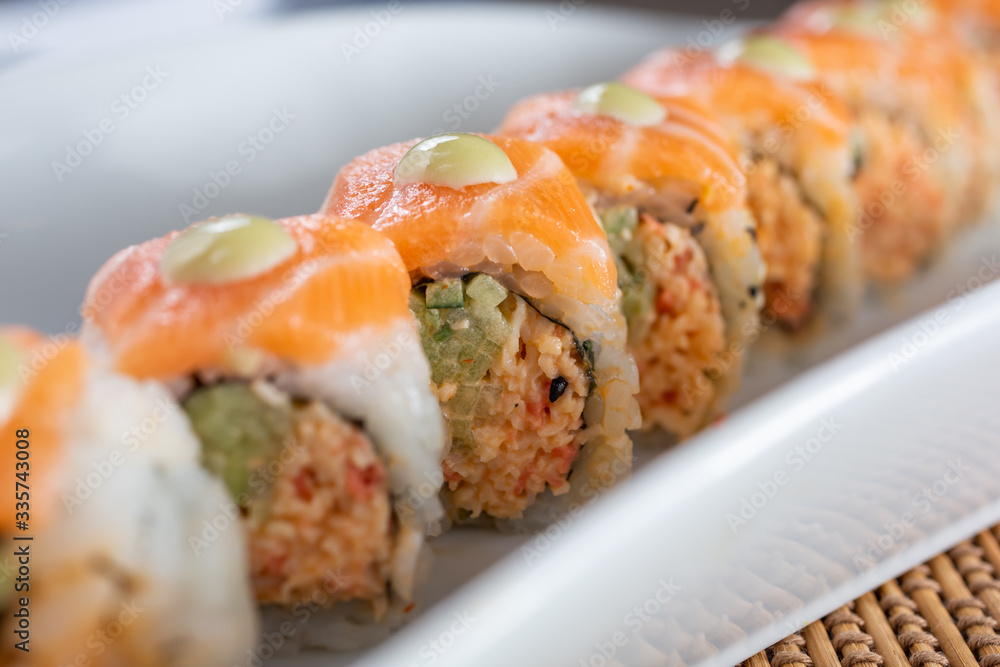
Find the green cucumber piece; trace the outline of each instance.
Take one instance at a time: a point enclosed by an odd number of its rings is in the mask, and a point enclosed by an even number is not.
[[[439,309],[460,308],[464,306],[463,282],[460,278],[443,280],[434,282],[427,285],[425,296],[427,309]]]
[[[621,206],[605,210],[600,216],[602,224],[606,232],[609,236],[613,235],[617,236],[622,235],[625,231],[632,232],[638,227],[638,212],[635,207],[625,206]]]
[[[494,279],[484,274],[477,274],[470,279],[466,291],[469,297],[479,305],[486,308],[492,308],[496,307],[506,299],[508,295],[508,290],[501,285]]]
[[[499,306],[510,293],[492,278],[479,274],[469,279],[465,288],[465,298],[463,307],[433,308],[428,304],[431,294],[440,294],[444,289],[435,287],[444,281],[419,285],[411,291],[410,306],[420,325],[421,340],[432,371],[432,380],[439,385],[446,382],[474,385],[482,380],[489,368],[501,353],[503,346],[513,333],[513,327]]]
[[[432,380],[439,386],[445,383],[456,384],[455,394],[442,406],[448,417],[453,449],[460,452],[471,452],[475,446],[472,428],[474,417],[486,417],[502,393],[502,389],[485,381],[489,370],[502,353],[503,347],[515,333],[509,318],[511,309],[503,305],[509,294],[497,281],[483,274],[477,274],[465,280],[465,297],[463,306],[444,309],[434,309],[429,306],[430,294],[439,292],[438,283],[420,285],[411,290],[410,307],[419,323],[422,344],[432,370]]]
[[[600,215],[615,261],[618,274],[618,285],[622,292],[622,311],[626,318],[630,331],[635,328],[642,328],[653,312],[656,295],[655,285],[649,280],[645,248],[641,242],[633,236],[638,226],[639,216],[636,208],[623,206],[604,210]]]
[[[202,461],[207,470],[222,480],[236,500],[246,496],[252,473],[267,466],[280,454],[281,448],[294,431],[294,416],[292,406],[276,406],[264,401],[245,383],[232,382],[196,389],[182,405],[189,418],[192,426],[202,444]]]

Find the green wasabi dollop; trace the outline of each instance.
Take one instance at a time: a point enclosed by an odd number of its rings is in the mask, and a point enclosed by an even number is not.
[[[667,115],[664,107],[652,97],[624,84],[616,82],[608,82],[591,86],[580,92],[574,103],[574,108],[584,113],[609,116],[630,124],[641,127],[655,125],[662,122]]]
[[[221,284],[248,279],[265,273],[294,255],[298,248],[295,239],[280,225],[266,218],[242,215],[231,215],[198,224],[180,233],[167,248],[160,261],[161,274],[167,283],[173,285],[198,283],[205,284]]]
[[[808,56],[791,43],[779,37],[768,35],[751,35],[744,38],[738,39],[722,47],[719,52],[719,58],[724,62],[736,61],[789,79],[798,81],[815,79],[816,70]]]
[[[517,179],[518,174],[510,159],[501,148],[489,140],[479,136],[465,133],[440,134],[420,142],[406,152],[394,170],[394,183],[396,187],[403,187],[412,183],[423,183],[443,186],[459,190],[467,186],[489,183],[503,184]]]
[[[18,370],[22,360],[22,352],[14,343],[3,336],[0,336],[0,391],[11,390],[16,386],[19,378]]]

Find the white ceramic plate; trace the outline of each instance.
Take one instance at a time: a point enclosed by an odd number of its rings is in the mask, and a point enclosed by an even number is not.
[[[82,59],[39,58],[0,72],[0,184],[0,321],[19,321],[53,332],[76,330],[76,310],[89,276],[116,250],[211,215],[239,210],[281,216],[315,211],[339,166],[368,148],[441,130],[490,130],[514,101],[531,93],[612,78],[660,44],[715,43],[718,23],[594,7],[580,0],[535,5],[408,5],[376,30],[371,7],[332,11],[230,31],[215,39]],[[913,405],[938,405],[945,387],[954,401],[984,392],[996,361],[976,363],[992,320],[985,314],[997,293],[972,301],[951,299],[956,321],[920,349],[904,379],[885,370],[885,356],[922,330],[888,339],[788,388],[648,467],[629,487],[544,536],[515,537],[460,530],[434,543],[438,563],[427,593],[431,611],[364,664],[405,665],[613,664],[667,664],[677,656],[691,665],[715,652],[715,664],[732,664],[791,629],[797,621],[776,624],[779,614],[817,614],[946,543],[945,524],[965,530],[997,517],[993,481],[978,475],[972,493],[949,498],[948,511],[924,515],[863,571],[850,569],[850,550],[874,533],[867,515],[893,518],[906,508],[905,492],[936,480],[946,444],[988,468],[981,441],[922,439],[928,467],[911,470],[900,461],[914,432],[911,410],[885,391],[910,391]],[[902,293],[871,297],[854,325],[831,332],[791,356],[766,343],[758,350],[737,404],[746,404],[806,368],[964,289],[1000,245],[996,228],[985,227],[963,237],[939,264]],[[857,415],[824,467],[812,466],[774,497],[745,530],[732,532],[725,517],[783,467],[788,449],[808,441],[828,416]],[[904,466],[894,479],[902,495],[823,507],[859,456],[855,488],[870,494],[878,466]],[[758,625],[727,610],[719,586],[738,586],[747,572],[770,585],[765,596],[751,587],[738,593],[772,620]],[[806,592],[782,581],[767,564],[773,558],[822,582]],[[342,665],[357,657],[310,654],[273,661],[286,667]],[[640,623],[627,611],[654,598],[670,580],[683,586]],[[509,553],[511,559],[444,602],[444,598]],[[477,620],[459,635],[451,630],[455,615],[468,612]],[[652,459],[657,441],[647,438],[640,458]],[[954,365],[972,378],[955,386]],[[719,630],[723,618],[739,630],[730,636]],[[840,550],[820,563],[814,549]]]

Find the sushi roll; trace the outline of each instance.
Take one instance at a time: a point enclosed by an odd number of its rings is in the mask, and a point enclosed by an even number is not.
[[[437,495],[442,481],[443,427],[415,324],[408,310],[409,279],[390,241],[363,225],[320,214],[279,220],[233,215],[198,223],[185,230],[119,252],[98,273],[89,286],[83,311],[85,340],[107,365],[122,373],[167,384],[181,405],[200,441],[202,465],[225,484],[232,499],[232,513],[246,531],[252,589],[270,627],[304,604],[320,607],[305,628],[298,622],[287,644],[346,649],[373,642],[400,623],[411,607],[422,566],[426,533],[435,531],[443,515]],[[198,541],[199,552],[211,547]]]
[[[994,110],[1000,105],[1000,6],[995,0],[960,0],[956,2],[938,0],[930,3],[916,15],[921,20],[904,22],[911,48],[922,49],[928,43],[938,46],[942,58],[948,61],[968,117],[969,142],[974,148],[973,157],[975,161],[965,221],[973,221],[983,214],[991,212],[996,204],[996,187],[1000,178],[1000,120]]]
[[[997,14],[996,7],[986,3],[901,3],[888,0],[820,0],[804,4],[789,15],[789,24],[826,28],[831,24],[865,33],[890,44],[923,71],[929,71],[946,89],[957,107],[958,125],[953,129],[962,154],[968,162],[951,164],[951,169],[966,176],[967,186],[959,194],[959,224],[974,220],[991,207],[1000,156],[996,147],[1000,142],[1000,122],[994,113],[998,103],[998,71],[989,46],[982,43],[982,33],[969,30],[970,12],[986,30]]]
[[[692,96],[716,111],[740,151],[741,166],[748,180],[748,203],[757,223],[757,238],[767,265],[767,279],[764,286],[766,302],[783,324],[800,329],[819,309],[832,320],[839,320],[853,312],[861,292],[862,282],[857,245],[849,240],[858,206],[853,180],[856,164],[850,114],[830,89],[810,80],[813,71],[805,57],[768,38],[749,38],[732,43],[718,52],[707,51],[692,55],[680,49],[665,49],[652,54],[623,77],[623,81],[653,95]]]
[[[449,428],[451,444],[444,462],[445,496],[451,517],[457,521],[500,520],[505,527],[529,528],[590,498],[631,471],[631,442],[625,430],[638,425],[636,367],[625,349],[625,321],[621,314],[614,261],[600,224],[558,157],[541,146],[520,140],[468,134],[448,134],[379,148],[353,160],[339,173],[323,207],[324,212],[358,220],[388,235],[399,249],[411,277],[410,307],[419,321],[424,350],[430,362],[434,386]]]
[[[995,73],[1000,73],[1000,4],[994,0],[934,0],[931,4],[934,10],[970,47],[975,49],[985,57]]]
[[[0,604],[5,641],[0,651],[0,663],[13,666],[94,665],[131,665],[137,667],[176,665],[229,666],[243,659],[257,636],[257,614],[247,584],[246,549],[240,528],[219,533],[211,549],[197,555],[190,546],[189,537],[215,518],[228,501],[223,485],[203,470],[198,460],[198,443],[179,407],[161,386],[101,370],[74,339],[45,339],[24,329],[0,329],[0,384],[5,406],[0,416],[6,470],[0,534],[19,578],[4,585]]]
[[[757,226],[746,205],[746,183],[724,129],[706,109],[689,99],[655,99],[621,83],[605,83],[581,90],[542,95],[517,103],[501,125],[500,134],[536,141],[556,152],[568,166],[601,219],[616,257],[629,327],[629,344],[639,369],[641,388],[639,399],[645,426],[658,425],[682,437],[692,433],[722,411],[725,397],[736,387],[746,346],[759,331],[758,314],[763,301],[764,265],[756,242]]]
[[[904,21],[893,21],[894,5],[877,0],[857,2],[807,2],[794,7],[779,23],[761,33],[795,51],[804,53],[817,77],[847,104],[859,129],[860,153],[856,183],[860,206],[853,237],[859,240],[865,273],[879,282],[899,282],[927,263],[961,223],[982,210],[989,195],[976,166],[983,147],[976,145],[985,129],[977,120],[977,68],[957,42],[922,34],[922,25],[931,7],[922,8]]]

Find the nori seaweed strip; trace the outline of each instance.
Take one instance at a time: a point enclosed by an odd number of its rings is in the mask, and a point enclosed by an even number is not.
[[[778,168],[779,174],[790,178],[803,204],[817,216],[821,221],[828,222],[826,215],[821,206],[809,197],[802,185],[798,173],[794,170],[779,163]]]
[[[594,366],[595,362],[592,341],[588,340],[581,341],[573,330],[561,321],[555,318],[546,316],[529,298],[523,295],[518,295],[541,316],[568,331],[572,334],[575,346],[582,359],[585,366],[585,376],[588,381],[588,385],[587,398],[591,395],[596,388],[596,378],[594,374]]]

